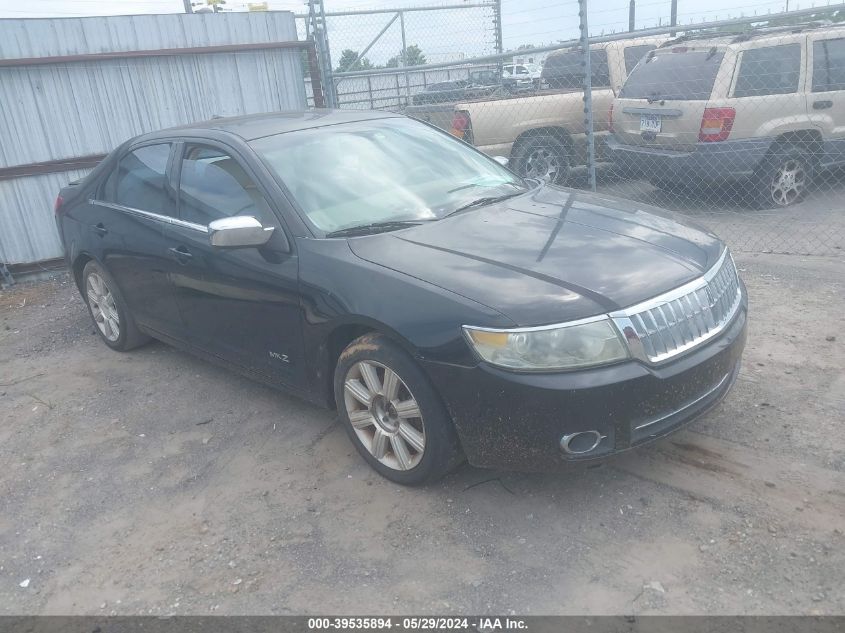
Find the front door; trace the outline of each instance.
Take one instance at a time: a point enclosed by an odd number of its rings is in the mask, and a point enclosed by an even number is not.
[[[195,347],[295,388],[302,385],[303,351],[298,283],[298,261],[278,219],[250,171],[228,150],[204,145],[185,145],[178,168],[179,222],[164,228],[172,255],[170,278],[190,341]],[[260,248],[222,249],[209,246],[207,227],[213,220],[238,215],[254,216],[266,227],[274,226],[274,234],[268,244]]]

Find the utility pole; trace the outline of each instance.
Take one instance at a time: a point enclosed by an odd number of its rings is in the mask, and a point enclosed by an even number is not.
[[[635,30],[636,0],[630,0],[629,5],[629,18],[628,22],[629,24],[628,28],[629,32]]]
[[[193,12],[192,3],[191,5],[191,0],[183,0],[184,9],[186,14],[192,14]]]

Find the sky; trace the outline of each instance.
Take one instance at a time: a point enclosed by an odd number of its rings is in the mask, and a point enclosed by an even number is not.
[[[473,56],[493,53],[494,36],[491,10],[486,8],[464,8],[431,12],[405,13],[406,39],[408,44],[419,44],[430,62],[447,61],[464,56]],[[502,0],[504,49],[512,49],[524,44],[538,46],[576,37],[578,33],[577,0]],[[183,12],[183,0],[0,0],[0,18],[73,17],[143,13],[168,13]],[[681,24],[744,16],[762,15],[783,10],[787,1],[792,9],[826,6],[826,2],[786,0],[678,0],[678,16]],[[337,59],[342,49],[363,50],[394,15],[387,14],[330,18],[329,35],[333,58]],[[591,35],[597,35],[628,30],[628,0],[589,0],[588,15]],[[465,4],[468,0],[325,0],[326,10],[331,11]],[[637,29],[668,23],[671,0],[637,0]],[[366,55],[375,63],[383,63],[401,48],[401,33],[397,19]],[[270,9],[304,13],[308,7],[304,1],[269,0]],[[227,0],[226,8],[233,10],[246,10],[246,1]]]

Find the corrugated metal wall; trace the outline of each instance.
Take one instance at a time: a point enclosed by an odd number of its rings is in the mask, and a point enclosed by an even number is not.
[[[295,49],[267,50],[57,63],[46,65],[0,68],[0,168],[107,153],[124,140],[144,132],[219,116],[224,116],[307,107],[299,51]],[[293,14],[288,12],[247,13],[0,20],[0,58],[19,58],[272,42],[297,40]],[[53,204],[58,188],[88,172],[74,171],[0,181],[0,260],[13,264],[35,262],[63,255],[53,221]]]

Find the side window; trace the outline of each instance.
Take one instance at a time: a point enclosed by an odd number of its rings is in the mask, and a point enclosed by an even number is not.
[[[221,150],[207,147],[188,146],[182,159],[179,196],[181,219],[195,224],[206,225],[215,220],[231,216],[244,215],[254,216],[266,226],[276,225],[275,219],[266,201],[251,178],[236,160]]]
[[[742,53],[739,72],[734,93],[734,97],[761,96],[779,94],[788,94],[797,92],[800,72],[801,52],[800,44],[792,44],[766,47],[746,50]]]
[[[629,75],[638,62],[650,51],[656,48],[654,45],[638,45],[626,47],[623,52],[626,75]]]
[[[591,51],[590,58],[592,81],[591,80],[592,87],[607,87],[611,86],[607,51],[603,49]]]
[[[121,158],[117,167],[107,179],[102,196],[106,201],[138,209],[166,215],[173,215],[175,206],[168,195],[167,187],[166,169],[171,146],[166,143],[142,147],[133,151]]]
[[[813,61],[813,77],[812,88],[813,92],[833,91],[840,91],[845,90],[845,39],[833,39],[814,42]]]
[[[577,89],[583,85],[584,70],[583,63],[583,53],[576,50],[572,50],[550,55],[547,60],[541,76],[546,80],[550,88],[557,89]],[[590,50],[591,80],[592,88],[610,87],[610,80],[607,53],[606,49]]]

